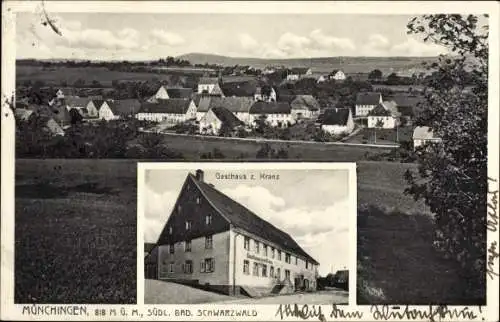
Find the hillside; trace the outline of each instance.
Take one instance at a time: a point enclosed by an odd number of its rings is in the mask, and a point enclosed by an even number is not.
[[[381,70],[386,73],[414,68],[422,68],[422,63],[438,59],[434,57],[333,57],[311,58],[275,59],[269,59],[242,57],[232,57],[201,53],[190,53],[178,56],[175,58],[188,60],[193,64],[216,64],[228,66],[240,65],[244,66],[247,65],[262,69],[267,66],[274,65],[282,65],[286,67],[307,66],[319,71],[324,71],[339,68],[349,73],[366,72],[376,68]]]

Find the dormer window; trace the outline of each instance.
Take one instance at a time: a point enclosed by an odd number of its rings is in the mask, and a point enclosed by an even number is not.
[[[206,225],[210,225],[212,222],[212,215],[208,214],[210,215],[206,215]]]
[[[190,230],[192,226],[192,225],[191,221],[186,221],[185,225],[186,229],[186,230]]]

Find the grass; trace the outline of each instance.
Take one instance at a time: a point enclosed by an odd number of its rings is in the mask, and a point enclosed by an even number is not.
[[[33,160],[16,160],[15,241],[15,303],[131,303],[136,303],[136,169],[135,162],[75,160]]]
[[[410,126],[406,126],[404,127],[399,127],[396,133],[396,129],[376,129],[376,143],[375,140],[375,129],[364,128],[354,135],[348,139],[343,142],[354,143],[379,144],[393,144],[399,142],[412,141],[413,129],[415,128]]]
[[[188,286],[170,282],[146,279],[144,282],[144,292],[145,296],[144,301],[145,304],[196,304],[221,301],[233,299],[235,298],[233,297],[212,292],[206,291]]]
[[[44,69],[44,67],[20,65],[16,65],[16,81],[21,83],[26,80],[30,80],[33,82],[40,80],[48,84],[59,85],[62,81],[66,81],[69,86],[79,79],[85,80],[86,84],[90,84],[93,80],[97,80],[104,86],[111,86],[111,82],[114,80],[123,81],[142,81],[151,80],[154,78],[158,78],[159,80],[170,79],[168,75],[151,72],[133,72],[111,71],[104,67],[75,67],[71,68],[67,67],[57,67]]]

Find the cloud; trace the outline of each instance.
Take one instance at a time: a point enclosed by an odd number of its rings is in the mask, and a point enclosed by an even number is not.
[[[238,35],[238,37],[241,47],[245,50],[254,51],[260,47],[259,43],[253,37],[246,33],[242,33]]]
[[[315,45],[320,49],[330,49],[351,50],[355,50],[356,46],[352,40],[348,38],[340,38],[327,35],[320,29],[314,29],[310,34],[310,38],[313,40]]]
[[[392,55],[403,56],[438,56],[436,55],[447,53],[448,51],[445,47],[435,44],[430,43],[426,43],[419,41],[414,38],[408,38],[406,41],[395,45],[389,50]]]
[[[371,34],[366,45],[369,48],[373,50],[380,50],[387,49],[390,47],[390,43],[388,39],[384,36],[380,34]]]
[[[185,39],[180,35],[179,34],[160,29],[153,29],[151,32],[151,36],[153,40],[157,43],[161,45],[173,46],[177,46],[181,45],[185,43]]]
[[[160,234],[170,215],[172,209],[178,196],[177,193],[171,190],[159,193],[155,191],[150,187],[146,185],[145,190],[143,193],[144,197],[145,210],[144,217],[145,215],[144,228],[144,240],[147,242],[156,242]]]
[[[303,52],[311,44],[311,40],[309,38],[301,36],[288,32],[286,32],[279,38],[277,44],[277,48],[283,52],[287,53],[288,55],[297,53],[298,52]]]

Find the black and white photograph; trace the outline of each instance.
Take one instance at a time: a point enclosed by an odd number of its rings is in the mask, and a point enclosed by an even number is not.
[[[498,245],[499,31],[499,4],[494,2],[433,2],[246,1],[7,1],[2,4],[2,279],[2,296],[20,308],[47,305],[122,305],[126,307],[168,304],[297,304],[338,305],[365,312],[364,319],[373,320],[369,307],[444,306],[469,307],[478,319],[492,319],[491,303],[497,302],[499,265]],[[353,195],[341,170],[300,168],[300,164],[352,165],[356,180]],[[19,309],[12,317],[32,319]],[[355,195],[355,209],[347,200]]]
[[[220,163],[220,168],[198,169],[180,169],[172,165],[150,169],[147,162],[144,166],[144,186],[139,186],[138,197],[144,208],[145,265],[144,304],[189,304],[213,302],[243,304],[292,304],[298,301],[313,304],[348,304],[349,261],[354,259],[355,253],[351,254],[349,229],[356,212],[355,183],[355,164],[350,164],[328,169],[310,169],[306,166],[294,169],[282,169],[278,163],[271,168],[228,167]]]

